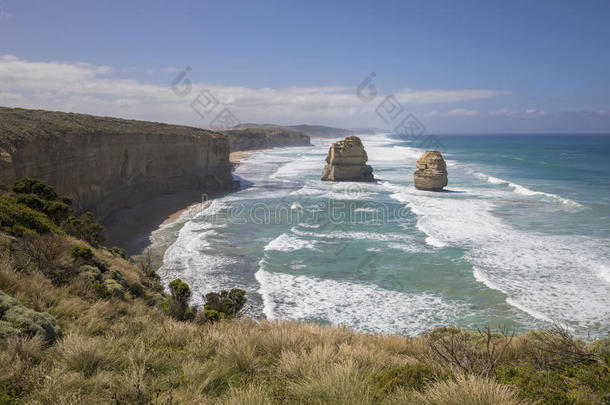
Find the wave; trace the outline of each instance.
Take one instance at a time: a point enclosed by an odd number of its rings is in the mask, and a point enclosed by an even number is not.
[[[269,319],[289,319],[305,321],[320,320],[329,322],[334,325],[348,325],[359,331],[378,333],[396,333],[416,335],[438,326],[450,324],[457,315],[466,309],[463,304],[456,302],[449,302],[438,295],[427,293],[404,293],[383,289],[377,286],[298,275],[265,271],[265,259],[259,263],[260,268],[254,276],[260,285],[258,292],[262,296],[265,316]]]
[[[610,290],[606,283],[600,283],[600,268],[607,268],[610,254],[604,242],[593,238],[574,236],[551,235],[514,229],[492,213],[495,206],[492,202],[482,199],[465,199],[458,196],[416,193],[412,188],[385,183],[385,187],[393,192],[392,197],[406,204],[418,218],[417,227],[437,241],[464,249],[466,258],[474,267],[473,274],[477,281],[506,294],[508,303],[540,320],[576,321],[584,328],[606,328],[610,319]]]
[[[599,270],[598,274],[600,279],[605,282],[608,283],[610,283],[610,266],[602,266]]]
[[[557,201],[563,204],[568,207],[578,208],[582,208],[584,206],[577,202],[560,196],[555,194],[532,190],[524,186],[505,180],[491,176],[481,173],[475,172],[474,174],[478,177],[489,182],[490,183],[496,185],[506,185],[512,188],[515,193],[527,196],[543,196]]]
[[[273,251],[290,252],[305,249],[317,250],[315,247],[317,242],[313,241],[309,241],[298,238],[284,233],[279,236],[270,242],[264,247],[264,251]]]
[[[409,241],[413,242],[414,240],[413,236],[404,234],[388,233],[362,232],[335,231],[324,233],[319,232],[303,231],[295,227],[293,227],[290,231],[296,235],[319,238],[322,239],[334,239],[357,240],[380,241]]]
[[[158,272],[165,286],[175,278],[179,278],[188,283],[192,290],[198,294],[193,294],[192,305],[199,305],[203,304],[202,294],[212,291],[217,291],[231,286],[235,287],[235,283],[222,269],[236,263],[235,259],[216,253],[211,249],[211,242],[218,234],[215,230],[224,226],[191,221],[185,223],[180,230],[176,239],[165,252],[162,265]]]

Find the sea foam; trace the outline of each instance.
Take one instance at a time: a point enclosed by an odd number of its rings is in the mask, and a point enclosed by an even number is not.
[[[555,194],[532,190],[524,186],[505,180],[491,176],[481,173],[475,172],[476,176],[492,184],[497,185],[505,185],[513,189],[515,193],[526,196],[542,196],[559,202],[563,204],[568,207],[577,208],[581,208],[584,206],[577,202],[560,196]]]
[[[492,214],[496,204],[491,201],[473,198],[468,199],[432,193],[415,193],[412,188],[385,183],[386,187],[393,192],[392,197],[405,203],[418,217],[418,228],[437,241],[465,249],[467,258],[475,267],[474,275],[476,279],[491,288],[504,292],[508,297],[507,302],[539,319],[578,322],[584,327],[607,327],[610,316],[610,290],[607,284],[599,282],[600,274],[599,269],[607,266],[610,255],[606,246],[598,240],[582,236],[552,235],[517,230]]]
[[[269,319],[324,320],[336,325],[349,325],[357,330],[369,332],[399,333],[415,335],[441,325],[448,325],[458,312],[465,310],[462,304],[446,301],[440,296],[428,293],[404,293],[382,289],[377,286],[305,276],[270,272],[263,269],[266,261],[262,260],[258,271],[255,276],[260,285],[259,292],[263,299],[265,316]]]

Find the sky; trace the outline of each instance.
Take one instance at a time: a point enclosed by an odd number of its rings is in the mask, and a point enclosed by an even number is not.
[[[366,126],[393,129],[412,116],[430,133],[610,133],[610,1],[318,1],[138,1],[0,0],[0,105],[86,113],[208,127],[232,123],[322,124],[349,128]]]

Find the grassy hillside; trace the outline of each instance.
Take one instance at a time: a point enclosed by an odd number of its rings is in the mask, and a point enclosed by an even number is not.
[[[163,293],[157,274],[146,263],[134,264],[120,248],[100,248],[83,225],[80,229],[82,237],[90,237],[90,243],[71,235],[68,219],[50,216],[52,203],[62,199],[37,182],[24,182],[1,195],[0,221],[3,231],[0,237],[0,404],[272,404],[291,403],[314,404],[507,404],[530,403],[573,404],[610,403],[610,338],[587,344],[572,338],[566,330],[536,331],[517,336],[508,333],[441,328],[418,337],[356,333],[348,328],[284,321],[270,321],[214,315],[210,306],[204,312],[187,306],[190,291],[184,283],[173,283],[170,294]],[[208,305],[220,300],[229,316],[240,308],[225,304],[239,302],[239,293],[236,300],[228,301],[221,295],[206,296]],[[31,194],[27,200],[18,195]]]
[[[177,135],[200,136],[204,134],[213,134],[221,136],[212,131],[191,127],[144,121],[130,120],[111,117],[103,117],[84,114],[58,112],[17,108],[0,107],[0,145],[13,143],[18,144],[40,137],[52,137],[65,135],[66,133],[89,134],[99,133],[129,135],[137,134],[160,135]]]
[[[245,128],[231,129],[223,132],[228,136],[231,151],[238,151],[262,149],[285,146],[305,146],[310,145],[310,138],[303,133],[293,130],[276,127],[259,126],[254,128],[249,127]]]
[[[320,125],[310,125],[304,124],[298,125],[282,126],[271,124],[242,123],[234,127],[234,129],[280,129],[290,131],[294,131],[302,133],[310,137],[327,138],[341,138],[363,132],[357,132],[347,129],[331,127]]]

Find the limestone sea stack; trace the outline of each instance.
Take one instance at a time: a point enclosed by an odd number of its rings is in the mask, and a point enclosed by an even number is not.
[[[428,150],[417,160],[417,169],[414,173],[414,184],[417,189],[429,191],[441,191],[448,183],[446,164],[440,152]]]
[[[327,165],[324,167],[321,180],[326,181],[372,181],[374,180],[372,167],[366,164],[368,157],[360,138],[356,136],[350,136],[342,140],[335,142],[330,146],[328,155],[326,158]]]

